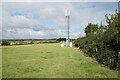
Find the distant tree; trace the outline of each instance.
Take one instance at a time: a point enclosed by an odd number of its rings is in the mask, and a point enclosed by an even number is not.
[[[61,38],[61,37],[56,40],[58,41],[66,41],[66,38]]]
[[[2,42],[2,46],[6,46],[10,45],[10,42],[5,40],[3,41]]]
[[[86,37],[89,33],[93,33],[97,31],[98,29],[98,24],[96,24],[88,23],[87,27],[85,29]]]

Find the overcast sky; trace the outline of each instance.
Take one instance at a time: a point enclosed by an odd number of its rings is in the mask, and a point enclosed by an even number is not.
[[[70,38],[76,38],[80,37],[85,36],[84,30],[88,23],[92,22],[90,23],[100,24],[102,20],[103,24],[105,24],[105,14],[111,14],[115,13],[115,10],[118,9],[118,3],[116,2],[3,2],[2,5],[2,38],[5,39],[47,39],[63,37],[67,37],[67,30],[65,14],[65,9],[69,9],[70,11]]]

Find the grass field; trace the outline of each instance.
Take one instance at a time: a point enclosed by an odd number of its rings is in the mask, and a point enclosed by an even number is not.
[[[118,76],[118,72],[116,71],[111,70],[102,66],[97,63],[92,59],[84,56],[82,51],[81,51],[76,48],[69,48],[65,47],[61,48],[59,44],[60,43],[54,43],[52,44],[39,44],[27,45],[9,46],[3,46],[2,49],[2,77],[5,78],[117,78]]]

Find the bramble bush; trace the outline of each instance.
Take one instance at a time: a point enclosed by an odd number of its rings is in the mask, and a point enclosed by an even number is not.
[[[5,40],[2,41],[2,46],[6,46],[10,45],[10,42]]]
[[[91,57],[97,58],[96,59],[99,63],[105,65],[103,66],[107,66],[111,69],[119,69],[120,67],[120,62],[118,58],[118,52],[120,52],[119,45],[120,47],[120,23],[117,22],[119,22],[120,12],[118,14],[117,10],[115,14],[113,14],[105,15],[106,19],[106,23],[107,21],[108,25],[104,26],[101,24],[98,28],[98,24],[95,24],[89,23],[85,29],[86,36],[85,37],[81,37],[75,40],[74,42],[76,47],[80,47],[78,48],[83,49],[84,52]],[[94,27],[96,28],[93,28]]]

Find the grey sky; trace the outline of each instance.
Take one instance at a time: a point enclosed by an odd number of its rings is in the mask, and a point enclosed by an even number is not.
[[[64,11],[65,9],[69,9],[71,11],[70,20],[70,38],[77,38],[83,36],[85,36],[84,31],[85,28],[88,23],[100,23],[102,20],[105,25],[105,14],[107,14],[114,13],[117,8],[118,10],[118,3],[116,2],[70,2],[72,3],[66,2],[50,2],[52,3],[46,2],[16,2],[6,2],[2,4],[2,30],[3,34],[2,35],[3,39],[25,39],[34,38],[41,39],[46,38],[44,39],[52,38],[67,37],[67,33],[66,20],[64,15]]]

